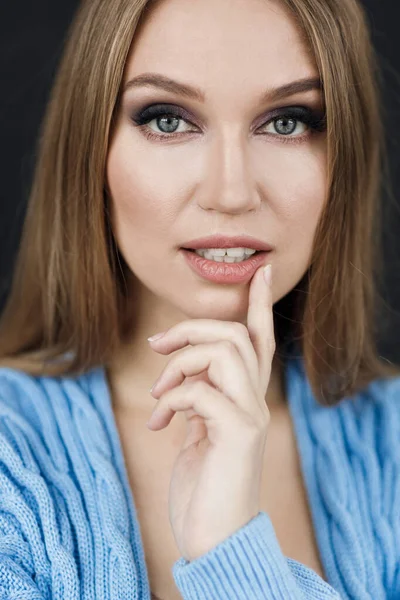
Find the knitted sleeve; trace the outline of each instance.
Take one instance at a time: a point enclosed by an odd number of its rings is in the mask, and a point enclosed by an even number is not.
[[[228,600],[232,598],[259,600],[340,600],[340,595],[335,590],[313,571],[304,565],[283,555],[271,521],[267,513],[260,511],[258,515],[232,535],[202,556],[191,562],[186,561],[182,556],[173,566],[173,576],[184,600]]]
[[[314,506],[319,522],[325,525],[318,531],[330,568],[330,578],[334,589],[306,566],[283,555],[268,514],[262,511],[242,528],[204,555],[191,562],[181,557],[173,566],[174,579],[185,600],[227,600],[234,597],[258,600],[290,600],[354,598],[366,600],[400,600],[400,377],[392,380],[376,380],[364,393],[342,405],[339,411],[330,411],[317,407],[313,420],[297,416],[304,450],[309,465],[310,485],[317,481],[324,493],[319,496]],[[328,472],[330,486],[322,485]],[[296,409],[302,410],[300,400]]]

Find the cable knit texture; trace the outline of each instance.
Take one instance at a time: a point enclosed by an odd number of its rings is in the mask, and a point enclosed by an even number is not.
[[[149,582],[139,524],[112,407],[105,370],[100,366],[79,377],[33,377],[19,370],[0,368],[0,600],[150,600]],[[400,600],[400,378],[375,381],[362,393],[331,408],[319,406],[312,395],[301,359],[291,359],[286,368],[286,389],[320,555],[329,584],[308,567],[282,554],[269,514],[262,511],[252,520],[206,554],[189,563],[182,556],[173,566],[173,577],[184,600],[329,600],[333,599],[374,600]]]

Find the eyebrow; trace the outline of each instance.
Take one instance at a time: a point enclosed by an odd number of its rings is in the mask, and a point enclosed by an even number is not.
[[[123,93],[131,89],[141,87],[157,87],[170,92],[201,102],[205,102],[205,97],[204,92],[200,89],[177,81],[158,73],[143,73],[128,81],[123,88]],[[261,102],[274,102],[299,93],[314,90],[322,90],[323,88],[321,80],[318,76],[313,78],[305,78],[290,82],[280,87],[267,89],[261,96]]]

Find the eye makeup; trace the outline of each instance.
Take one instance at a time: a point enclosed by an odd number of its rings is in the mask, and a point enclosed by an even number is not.
[[[158,134],[147,127],[147,124],[153,120],[156,120],[162,117],[168,117],[191,124],[197,127],[193,122],[193,117],[183,108],[175,105],[162,103],[163,104],[151,104],[138,109],[131,117],[133,124],[141,129],[146,137],[151,139],[170,138],[183,135],[180,133],[168,133],[166,132]],[[189,132],[185,132],[186,136]]]
[[[198,126],[193,123],[193,119],[187,111],[181,107],[171,104],[148,104],[134,112],[131,116],[131,120],[134,126],[139,128],[143,134],[148,139],[162,141],[166,141],[180,137],[200,133]],[[307,132],[300,135],[293,136],[279,133],[260,133],[260,135],[277,138],[278,142],[289,143],[298,143],[303,142],[312,135],[326,130],[326,114],[320,109],[315,109],[304,106],[290,106],[274,109],[270,114],[267,120],[257,129],[261,129],[272,123],[276,124],[280,120],[286,121],[299,122],[305,124],[308,128]],[[174,120],[178,122],[182,121],[188,124],[194,125],[194,129],[182,132],[163,132],[157,133],[147,126],[151,121],[160,119],[162,117],[166,117]]]

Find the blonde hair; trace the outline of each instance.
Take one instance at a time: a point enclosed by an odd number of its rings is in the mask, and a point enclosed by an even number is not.
[[[82,3],[69,31],[64,53],[50,97],[40,136],[38,157],[10,293],[0,321],[0,365],[21,369],[31,374],[56,376],[80,374],[99,364],[107,364],[118,348],[132,333],[132,302],[128,302],[127,281],[129,270],[118,250],[110,224],[109,203],[105,180],[107,153],[120,100],[120,90],[133,35],[155,0],[90,0]],[[281,0],[294,18],[315,59],[323,86],[326,106],[329,196],[315,235],[312,262],[302,282],[274,307],[276,354],[282,358],[288,341],[298,344],[315,398],[322,404],[333,404],[363,388],[374,379],[399,375],[400,369],[379,359],[373,336],[373,320],[378,294],[374,279],[382,269],[381,247],[378,238],[380,223],[379,187],[385,153],[378,87],[378,69],[363,9],[356,0]]]

